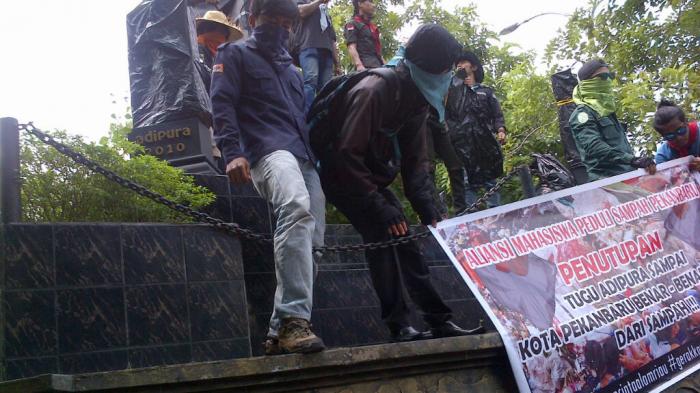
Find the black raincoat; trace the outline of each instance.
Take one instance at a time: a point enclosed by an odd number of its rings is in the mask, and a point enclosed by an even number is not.
[[[446,107],[446,121],[456,152],[463,162],[467,173],[468,182],[473,185],[478,185],[497,178],[503,174],[503,154],[499,143],[496,138],[496,134],[501,127],[505,128],[504,118],[498,101],[492,89],[482,85],[476,85],[472,88],[465,84],[459,79],[455,79],[449,91]]]

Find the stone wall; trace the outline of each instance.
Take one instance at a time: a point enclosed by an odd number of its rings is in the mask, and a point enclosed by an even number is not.
[[[1,282],[4,346],[0,358],[0,365],[6,380],[46,373],[75,373],[145,367],[155,365],[205,361],[251,356],[240,245],[236,239],[207,228],[195,226],[147,225],[84,225],[80,224],[26,225],[17,224],[4,227],[4,259],[1,266],[5,279]]]
[[[167,366],[147,369],[76,375],[48,375],[0,384],[0,391],[7,393],[44,392],[168,392],[236,392],[259,393],[285,392],[308,393],[509,393],[517,391],[500,339],[496,333],[483,335],[395,344],[336,349],[315,354],[262,357],[195,364]]]
[[[314,296],[314,309],[312,320],[315,332],[323,338],[327,345],[334,347],[363,345],[387,342],[390,336],[381,319],[379,305],[363,255],[357,252],[325,255],[319,266]],[[262,348],[257,344],[263,341],[272,308],[275,285],[272,249],[251,244],[244,244],[244,256],[246,289],[251,323],[251,339],[253,354],[260,355]],[[425,253],[429,260],[432,280],[443,298],[455,313],[455,321],[465,327],[473,327],[483,318],[489,329],[493,329],[480,306],[447,258],[433,239],[429,238],[423,241]],[[361,239],[350,226],[328,226],[326,238],[327,244],[361,243]],[[414,326],[422,329],[423,323],[414,311]]]
[[[79,373],[236,358],[262,354],[262,344],[270,315],[275,285],[272,246],[243,241],[200,225],[98,224],[13,224],[2,227],[4,247],[0,247],[0,293],[2,308],[0,317],[0,357],[0,379],[13,379],[47,373]],[[315,289],[313,322],[315,330],[330,347],[356,346],[388,342],[388,332],[381,321],[378,303],[362,253],[326,254],[320,264]],[[270,234],[275,223],[267,205],[251,187],[232,188],[224,176],[198,176],[197,181],[217,193],[217,200],[207,211],[213,215]],[[473,327],[483,318],[489,329],[493,329],[477,302],[434,240],[429,237],[422,242],[436,287],[455,313],[455,321],[466,327]],[[360,243],[361,239],[350,225],[332,225],[327,228],[326,244]],[[416,328],[424,327],[419,317],[414,315]]]

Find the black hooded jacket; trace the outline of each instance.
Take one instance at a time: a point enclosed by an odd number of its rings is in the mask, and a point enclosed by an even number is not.
[[[367,76],[349,91],[344,98],[330,109],[330,123],[337,125],[337,138],[331,150],[326,152],[315,152],[320,159],[321,179],[325,193],[333,193],[355,198],[359,201],[372,199],[380,189],[388,187],[401,172],[406,195],[416,210],[424,210],[426,204],[432,204],[433,185],[429,176],[426,121],[429,105],[413,82],[406,68],[400,65],[397,69],[400,82],[400,102],[395,101],[397,94],[386,80],[376,75]],[[384,130],[397,130],[397,146]],[[400,162],[397,162],[397,147],[400,154]]]
[[[329,119],[335,130],[328,130],[337,137],[330,151],[319,151],[315,152],[320,161],[322,186],[329,196],[338,195],[353,199],[357,205],[371,215],[380,216],[389,202],[381,193],[401,173],[406,196],[424,224],[440,218],[433,200],[434,185],[429,174],[430,167],[427,146],[427,120],[429,104],[414,82],[407,67],[401,62],[395,69],[399,80],[399,84],[392,84],[378,75],[369,75],[352,87],[330,108]],[[427,24],[419,27],[406,44],[405,58],[426,72],[438,74],[450,69],[462,47],[447,30],[436,24]],[[386,132],[391,130],[394,136]]]

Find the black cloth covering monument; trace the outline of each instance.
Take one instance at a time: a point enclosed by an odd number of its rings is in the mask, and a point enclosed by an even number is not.
[[[188,0],[145,0],[127,15],[130,86],[134,128],[143,127],[197,117],[207,126],[211,125],[210,101],[196,65],[198,54],[194,21],[194,17],[188,8]]]

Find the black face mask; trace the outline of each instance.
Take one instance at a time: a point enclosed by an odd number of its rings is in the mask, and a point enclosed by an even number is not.
[[[467,71],[463,68],[458,68],[455,73],[455,76],[459,79],[466,79],[468,75]]]
[[[263,55],[265,57],[272,61],[279,73],[286,70],[292,62],[292,58],[287,51],[287,45],[289,37],[289,31],[283,27],[275,24],[265,23],[255,27],[253,34],[257,41]]]

